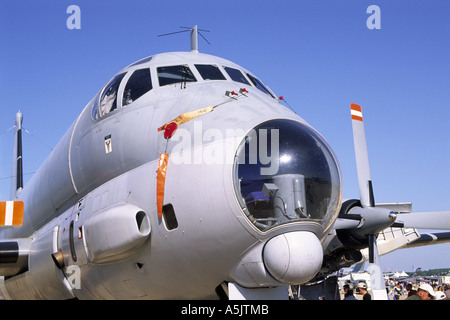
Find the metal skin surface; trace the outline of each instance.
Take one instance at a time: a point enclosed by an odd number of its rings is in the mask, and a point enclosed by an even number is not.
[[[123,96],[125,84],[134,70],[150,68],[153,88],[136,101],[123,107],[121,97],[117,101],[117,109],[97,119],[93,115],[93,107],[97,97],[88,103],[47,159],[18,196],[25,204],[24,225],[20,228],[1,231],[1,238],[32,238],[28,271],[6,279],[0,289],[4,296],[13,299],[65,299],[75,297],[81,299],[217,299],[216,289],[222,282],[231,282],[252,288],[272,286],[288,286],[291,282],[273,278],[265,267],[263,259],[264,244],[274,237],[293,232],[305,232],[316,239],[315,243],[323,242],[338,213],[338,207],[327,215],[327,225],[317,221],[296,220],[262,231],[255,227],[244,214],[235,189],[235,156],[238,145],[249,131],[261,123],[275,119],[291,120],[308,127],[305,121],[274,98],[253,86],[226,79],[221,81],[204,81],[193,65],[204,64],[219,66],[223,73],[224,65],[252,74],[247,70],[227,60],[193,51],[158,54],[129,66],[117,73],[126,73],[118,89],[118,98]],[[164,192],[164,204],[171,204],[176,214],[177,228],[168,227],[164,219],[158,217],[156,203],[156,177],[159,153],[170,153]],[[198,82],[158,86],[157,66],[188,65]],[[214,111],[179,126],[177,134],[167,141],[158,128],[183,113],[218,104]],[[319,266],[307,271],[307,277],[295,276],[291,284],[307,281],[320,270],[319,260]],[[62,251],[64,263],[60,266],[52,260],[51,255]],[[79,276],[78,287],[67,285],[73,274]],[[235,98],[225,92],[239,92],[244,87],[248,92]],[[341,202],[340,191],[335,202]]]

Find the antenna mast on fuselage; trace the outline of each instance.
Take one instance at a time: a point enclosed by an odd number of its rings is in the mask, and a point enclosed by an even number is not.
[[[209,45],[210,43],[200,32],[200,31],[207,32],[211,32],[208,30],[200,29],[199,30],[197,25],[191,28],[189,27],[179,27],[187,30],[169,33],[158,35],[158,37],[176,34],[190,31],[190,42],[191,52],[198,52],[198,33]]]
[[[190,31],[191,32],[190,34],[191,52],[198,52],[198,38],[197,34],[198,32],[198,28],[196,24]]]

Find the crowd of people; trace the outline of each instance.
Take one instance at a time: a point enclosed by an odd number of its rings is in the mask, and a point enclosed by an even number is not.
[[[386,288],[388,300],[446,300],[450,299],[450,284],[446,283],[442,284],[421,282],[416,284],[408,282],[392,280],[386,281]],[[371,296],[368,290],[365,282],[361,281],[356,284],[352,283],[346,283],[343,287],[343,300],[366,300],[371,300]],[[359,294],[359,299],[354,294]]]

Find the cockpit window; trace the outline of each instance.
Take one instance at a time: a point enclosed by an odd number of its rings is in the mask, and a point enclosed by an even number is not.
[[[128,81],[124,90],[123,101],[122,105],[125,106],[135,101],[143,95],[152,89],[152,86],[150,74],[150,69],[146,68],[144,69],[140,69],[133,72]]]
[[[224,67],[225,70],[233,81],[234,81],[250,85],[250,84],[240,70],[229,67]]]
[[[117,107],[117,94],[120,83],[125,74],[125,72],[114,77],[106,86],[103,91],[102,95],[100,99],[100,115],[101,117],[116,109]]]
[[[226,80],[225,76],[222,73],[217,66],[213,65],[204,65],[196,64],[195,66],[200,74],[204,80]]]
[[[269,95],[273,98],[274,98],[273,94],[270,91],[259,79],[255,77],[250,75],[251,74],[247,74],[247,75],[250,79],[255,87],[256,87],[263,92]]]
[[[157,69],[159,84],[160,86],[164,86],[172,84],[179,83],[195,82],[197,81],[195,77],[190,69],[187,65],[177,65],[175,66],[158,67]]]

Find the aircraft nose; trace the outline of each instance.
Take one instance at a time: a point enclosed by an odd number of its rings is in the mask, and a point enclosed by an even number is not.
[[[321,244],[319,240],[312,232],[304,231],[286,233],[276,236],[268,241],[265,246],[263,252],[263,258],[265,267],[272,277],[281,282],[292,285],[305,283],[314,277],[321,268],[323,257],[323,252]]]

